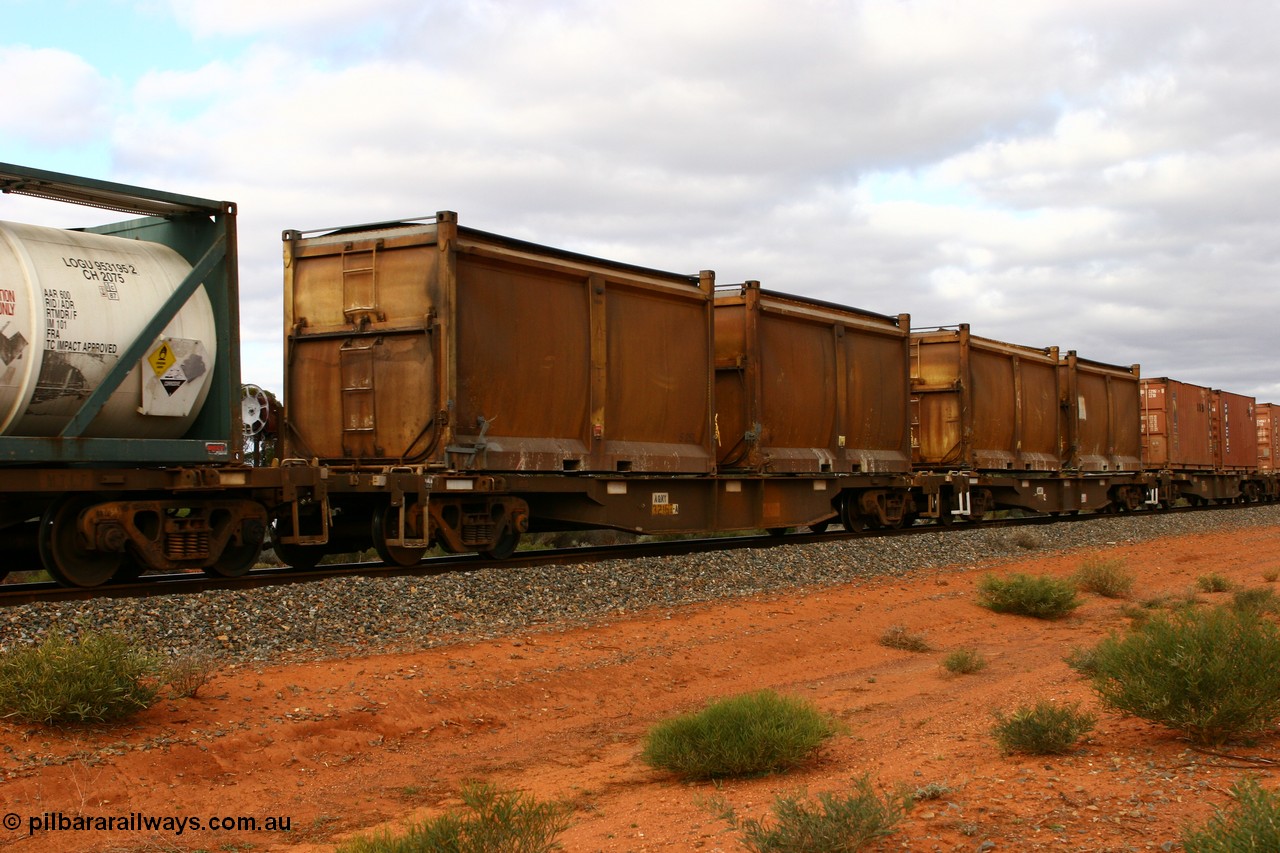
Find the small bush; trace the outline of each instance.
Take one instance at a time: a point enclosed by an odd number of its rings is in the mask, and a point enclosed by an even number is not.
[[[679,716],[655,725],[647,735],[641,758],[652,767],[667,770],[689,779],[705,779],[758,774],[785,769],[801,763],[822,743],[836,733],[836,724],[811,704],[801,699],[781,696],[770,689],[713,702],[702,711]]]
[[[1239,851],[1280,851],[1280,795],[1262,789],[1254,779],[1248,778],[1234,785],[1231,792],[1236,804],[1228,811],[1218,810],[1202,828],[1185,828],[1181,840],[1185,853],[1235,853]]]
[[[819,794],[816,803],[796,797],[778,797],[773,807],[773,821],[768,825],[754,818],[738,822],[731,812],[726,816],[735,827],[741,830],[744,847],[757,853],[827,853],[831,851],[858,851],[874,840],[891,835],[911,805],[910,796],[878,795],[866,776],[854,781],[854,792],[843,796],[832,793]]]
[[[1087,558],[1073,576],[1073,580],[1079,589],[1111,598],[1126,598],[1133,588],[1133,575],[1125,567],[1124,561],[1120,559],[1103,559],[1096,557]]]
[[[1255,614],[1274,613],[1280,610],[1280,599],[1272,589],[1264,587],[1237,590],[1233,596],[1232,607],[1237,610],[1249,612]]]
[[[1157,615],[1122,638],[1114,635],[1096,646],[1094,686],[1104,703],[1114,709],[1185,733],[1196,743],[1214,745],[1270,730],[1280,715],[1280,631],[1271,623],[1248,612],[1219,608],[1208,610],[1182,610],[1169,616]]]
[[[951,786],[943,782],[931,782],[918,788],[912,793],[911,798],[913,803],[925,801],[941,799],[951,794],[953,790]]]
[[[1023,615],[1044,619],[1062,618],[1083,603],[1076,597],[1074,583],[1047,575],[1031,576],[1020,572],[1003,579],[988,574],[979,581],[979,604],[996,612]]]
[[[1268,568],[1262,572],[1262,576],[1265,582],[1270,583],[1275,583],[1280,577],[1280,569],[1274,568]]]
[[[124,637],[108,633],[88,633],[75,643],[62,636],[52,636],[37,646],[12,651],[0,656],[0,715],[46,724],[61,724],[110,721],[126,717],[150,706],[157,694],[159,664],[155,657],[134,649]]]
[[[558,848],[555,838],[569,826],[569,809],[562,804],[542,803],[519,792],[503,792],[484,784],[470,784],[463,787],[460,794],[465,806],[464,811],[453,811],[411,826],[405,835],[393,837],[388,833],[354,840],[337,848],[339,853],[421,853],[425,851],[449,851],[455,853],[540,853]]]
[[[1165,593],[1142,601],[1138,604],[1126,604],[1121,606],[1120,610],[1121,614],[1133,621],[1135,625],[1143,623],[1150,619],[1158,610],[1178,611],[1195,607],[1202,603],[1194,593],[1188,592],[1183,594]]]
[[[1041,548],[1045,546],[1046,540],[1041,532],[1028,528],[1019,528],[1012,532],[1008,537],[1009,543],[1018,548],[1026,550],[1033,550]]]
[[[1082,675],[1091,676],[1097,671],[1096,652],[1095,648],[1074,647],[1064,659],[1069,668]]]
[[[963,648],[954,651],[947,655],[942,662],[942,666],[953,674],[972,674],[980,671],[986,667],[988,662],[980,652],[972,649]]]
[[[175,697],[186,698],[195,697],[198,693],[212,678],[218,668],[217,658],[213,653],[206,650],[196,650],[178,656],[164,667],[163,679]]]
[[[1226,592],[1232,589],[1232,584],[1229,579],[1217,573],[1210,573],[1212,574],[1202,576],[1197,579],[1196,584],[1197,588],[1203,592],[1210,593]]]
[[[1021,706],[1007,717],[997,712],[993,733],[1002,751],[1006,753],[1024,753],[1041,755],[1065,754],[1073,750],[1077,741],[1093,729],[1097,719],[1093,715],[1080,712],[1078,704],[1062,706],[1041,700],[1034,707]]]
[[[915,652],[926,652],[931,651],[931,647],[926,640],[923,633],[912,633],[904,625],[894,625],[887,629],[878,640],[880,644],[893,649]]]

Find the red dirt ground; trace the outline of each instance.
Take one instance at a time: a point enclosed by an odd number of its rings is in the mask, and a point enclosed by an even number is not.
[[[1086,556],[1078,552],[915,573],[911,578],[862,581],[839,587],[637,614],[589,628],[548,631],[411,653],[224,669],[193,699],[165,700],[123,726],[64,731],[0,722],[4,812],[18,816],[18,830],[0,829],[0,846],[19,851],[331,850],[341,840],[457,806],[459,784],[472,779],[573,804],[572,826],[559,838],[567,851],[743,850],[737,835],[707,803],[719,795],[745,817],[767,817],[777,795],[847,790],[851,780],[869,772],[878,788],[946,786],[946,795],[918,803],[882,850],[1036,850],[1114,851],[1175,849],[1181,828],[1228,804],[1231,783],[1253,773],[1272,789],[1277,739],[1216,754],[1199,753],[1166,729],[1104,712],[1086,683],[1062,662],[1065,655],[1129,624],[1120,602],[1092,596],[1071,616],[1055,623],[994,614],[975,605],[975,584],[986,571],[1071,574]],[[768,687],[811,700],[846,723],[850,732],[831,741],[812,764],[795,772],[750,780],[687,784],[651,769],[637,759],[645,731],[656,722],[715,698]],[[1171,538],[1090,552],[1124,560],[1136,577],[1133,600],[1188,592],[1200,576],[1215,571],[1243,586],[1262,586],[1264,572],[1280,570],[1280,526]],[[1080,703],[1100,716],[1097,728],[1076,754],[1063,757],[1001,756],[990,733],[994,712],[1043,699]],[[291,830],[78,831],[28,832],[31,818],[126,817],[136,813],[159,817],[283,817]],[[982,673],[955,677],[939,666],[946,652],[976,647],[990,662]],[[924,635],[935,651],[916,653],[887,649],[876,640],[895,624]]]

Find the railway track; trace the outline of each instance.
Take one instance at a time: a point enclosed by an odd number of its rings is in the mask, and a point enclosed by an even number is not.
[[[1081,523],[1114,515],[1083,514],[1064,516],[1042,516],[957,523],[952,526],[921,525],[905,528],[849,532],[839,527],[819,533],[810,532],[689,539],[652,542],[526,550],[498,562],[474,554],[430,557],[411,567],[390,566],[376,561],[324,565],[311,570],[297,570],[289,567],[259,568],[239,578],[212,577],[202,573],[152,574],[141,580],[125,583],[112,583],[92,588],[68,588],[52,582],[0,583],[0,608],[38,602],[59,602],[105,598],[133,598],[188,594],[221,589],[246,589],[304,583],[345,576],[377,577],[428,576],[498,567],[523,567],[645,558],[756,548],[771,548],[840,540],[900,537],[939,532],[943,529],[1018,527]],[[1166,510],[1164,514],[1239,509],[1247,505],[1227,504],[1201,507],[1180,507]],[[1133,514],[1138,518],[1152,514],[1144,512]]]

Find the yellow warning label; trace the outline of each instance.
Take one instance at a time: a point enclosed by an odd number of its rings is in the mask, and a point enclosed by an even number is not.
[[[159,347],[150,354],[147,359],[157,376],[161,376],[172,367],[176,359],[174,352],[169,346],[167,342],[162,342]]]

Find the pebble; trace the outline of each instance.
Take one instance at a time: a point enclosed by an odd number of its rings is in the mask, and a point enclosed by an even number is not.
[[[984,561],[1238,527],[1280,525],[1280,506],[1267,505],[1213,512],[1102,517],[1085,522],[1032,527],[959,529],[897,538],[835,541],[803,545],[541,567],[487,569],[432,577],[374,578],[346,577],[295,585],[144,598],[25,604],[0,611],[0,652],[37,642],[53,633],[74,636],[88,630],[124,632],[142,647],[167,655],[209,651],[224,663],[325,658],[379,651],[406,650],[587,624],[642,610],[850,583],[873,577],[906,577],[919,570],[955,566],[967,568]]]

